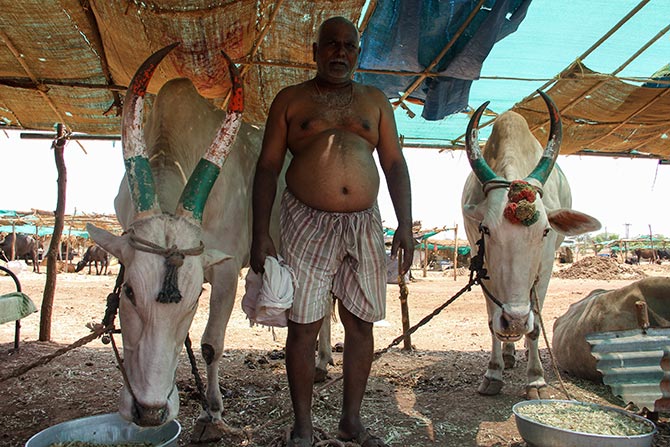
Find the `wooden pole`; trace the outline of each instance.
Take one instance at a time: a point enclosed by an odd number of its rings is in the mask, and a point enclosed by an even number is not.
[[[428,259],[427,239],[424,239],[423,243],[424,249],[424,254],[423,273],[423,278],[427,277],[427,273]]]
[[[67,174],[64,159],[64,150],[66,141],[63,123],[57,125],[57,133],[58,137],[52,144],[58,174],[57,183],[57,202],[53,232],[51,242],[47,254],[47,276],[43,296],[40,321],[39,341],[51,341],[51,322],[58,269],[57,266],[57,256],[59,253],[61,235],[64,227],[64,217],[66,193]]]
[[[400,249],[398,251],[398,282],[400,290],[401,315],[404,339],[403,337],[403,351],[412,351],[411,336],[409,333],[410,325],[408,303],[408,290],[402,270],[404,250]]]
[[[15,224],[16,223],[12,222],[12,232],[13,238],[11,247],[10,260],[10,261],[14,261],[15,260],[16,246],[16,239],[17,237],[15,228]]]
[[[457,279],[458,257],[458,224],[455,224],[454,231],[454,244],[453,265],[453,273],[454,281],[458,280]]]

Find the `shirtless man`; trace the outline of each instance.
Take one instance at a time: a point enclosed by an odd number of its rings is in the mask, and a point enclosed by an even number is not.
[[[281,202],[281,254],[296,274],[298,284],[289,318],[286,348],[286,367],[294,414],[294,422],[288,447],[304,447],[313,445],[313,430],[311,410],[315,362],[315,343],[322,321],[328,310],[330,293],[337,297],[339,314],[345,330],[343,366],[343,402],[337,437],[367,447],[386,446],[381,439],[369,433],[361,420],[360,411],[374,354],[373,323],[385,317],[386,272],[382,222],[377,205],[379,177],[373,154],[375,148],[385,176],[398,221],[391,252],[394,257],[402,249],[402,275],[409,270],[413,256],[410,180],[405,160],[400,147],[392,107],[380,89],[352,81],[360,50],[358,32],[354,24],[341,16],[325,20],[319,29],[318,42],[313,44],[313,56],[317,66],[317,74],[313,79],[284,89],[276,95],[269,112],[260,157],[257,164],[253,190],[253,239],[251,249],[251,268],[261,273],[266,256],[277,256],[276,248],[269,234],[269,220],[279,177],[288,149],[292,157],[286,176],[287,187]]]

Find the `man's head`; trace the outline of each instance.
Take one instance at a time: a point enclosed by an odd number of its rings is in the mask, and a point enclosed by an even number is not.
[[[349,82],[356,68],[360,51],[358,30],[352,22],[343,17],[333,17],[323,22],[319,29],[317,42],[313,43],[313,57],[317,65],[317,76],[327,82],[337,84]]]

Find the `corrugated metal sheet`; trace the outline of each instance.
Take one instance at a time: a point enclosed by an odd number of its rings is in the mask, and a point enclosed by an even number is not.
[[[622,398],[625,403],[632,402],[640,409],[645,407],[652,411],[670,411],[670,328],[650,328],[645,331],[639,330],[616,331],[595,333],[586,336],[587,341],[591,346],[591,352],[597,360],[597,368],[603,375],[603,382],[609,386],[614,394]]]

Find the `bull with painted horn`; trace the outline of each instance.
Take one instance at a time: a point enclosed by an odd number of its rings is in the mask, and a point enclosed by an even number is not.
[[[544,149],[531,132],[522,116],[512,111],[507,111],[498,117],[483,151],[479,148],[477,127],[488,102],[483,104],[472,116],[466,132],[466,149],[472,172],[467,179],[462,194],[462,208],[468,240],[484,270],[480,284],[485,297],[490,331],[492,336],[492,350],[487,370],[477,392],[486,395],[497,395],[503,387],[503,370],[514,366],[514,343],[525,336],[528,355],[526,394],[529,399],[549,398],[538,348],[541,325],[540,315],[551,277],[555,253],[565,236],[572,236],[598,230],[601,226],[598,220],[586,214],[571,209],[572,197],[567,179],[556,163],[562,139],[562,126],[559,111],[549,96],[539,91],[549,110],[551,126],[548,142]]]
[[[226,327],[233,307],[240,269],[249,263],[251,191],[254,171],[261,144],[262,130],[242,122],[243,92],[239,71],[224,52],[232,80],[232,91],[226,113],[198,94],[190,80],[182,78],[169,81],[159,90],[145,126],[142,119],[145,93],[156,66],[178,44],[173,44],[158,51],[147,59],[134,76],[125,98],[123,113],[122,143],[126,172],[115,201],[116,214],[125,232],[119,237],[89,224],[88,230],[95,242],[119,259],[125,270],[120,294],[119,317],[123,341],[123,364],[125,384],[120,396],[119,411],[123,417],[141,426],[161,425],[175,418],[179,409],[179,398],[175,382],[178,359],[196,311],[205,280],[211,284],[209,317],[201,342],[202,355],[207,366],[206,403],[199,420],[205,427],[202,441],[219,437],[215,427],[222,425],[222,399],[219,387],[219,360],[222,354]],[[278,228],[278,218],[274,214],[272,228]],[[206,427],[214,427],[214,433],[207,432]],[[278,240],[278,231],[272,235]]]

